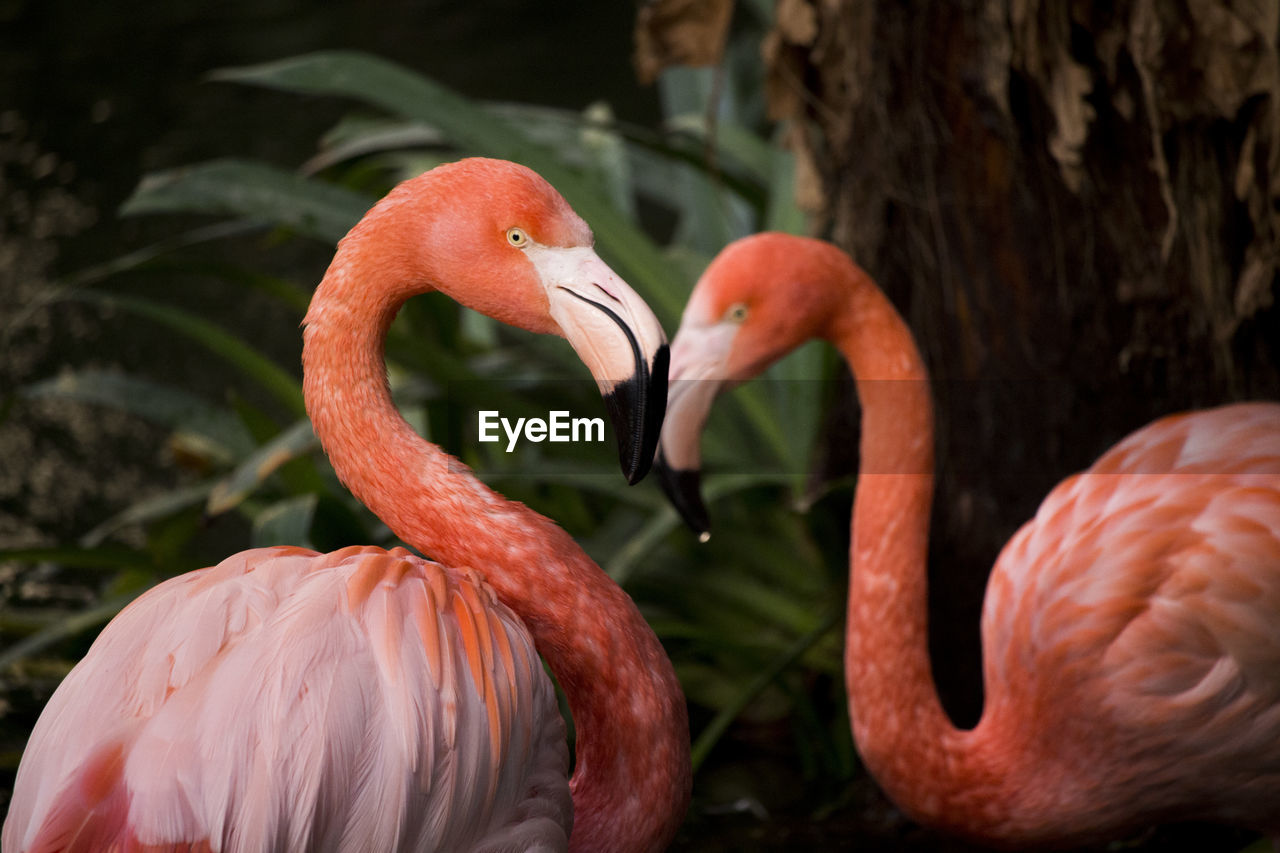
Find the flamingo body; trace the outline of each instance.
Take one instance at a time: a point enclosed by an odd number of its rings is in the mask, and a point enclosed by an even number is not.
[[[852,520],[845,673],[854,738],[867,769],[903,810],[922,823],[1001,847],[1057,845],[1112,838],[1160,821],[1199,819],[1236,824],[1280,836],[1280,537],[1280,404],[1250,403],[1164,418],[1128,436],[1088,469],[1057,486],[1001,552],[990,578],[981,621],[986,705],[975,729],[957,730],[937,700],[927,648],[926,563],[933,484],[933,417],[927,370],[905,322],[867,275],[830,243],[765,233],[730,244],[710,265],[692,293],[672,348],[672,391],[661,443],[663,486],[691,525],[706,528],[706,511],[697,495],[698,436],[716,392],[757,375],[775,360],[811,338],[827,339],[843,353],[854,375],[862,409],[860,467]]]
[[[405,299],[434,289],[519,328],[566,337],[595,378],[617,427],[622,470],[633,483],[649,468],[665,406],[667,346],[660,325],[643,301],[593,252],[591,231],[551,186],[524,166],[470,158],[435,168],[392,189],[343,239],[304,319],[304,397],[312,424],[339,477],[399,538],[440,562],[434,564],[402,549],[352,548],[325,555],[289,548],[252,550],[158,586],[120,614],[54,694],[25,751],[0,844],[4,853],[95,851],[186,853],[249,851],[572,851],[648,853],[666,848],[684,814],[690,787],[687,711],[671,663],[630,598],[555,523],[485,487],[467,467],[413,431],[390,399],[383,356],[386,332]],[[565,728],[539,654],[562,686],[575,722],[576,769],[569,780]]]
[[[976,743],[990,737],[1019,759],[1009,767],[1001,788],[1031,800],[1056,801],[1056,833],[1065,836],[1080,825],[1131,824],[1135,809],[1153,820],[1203,816],[1280,833],[1280,631],[1280,406],[1240,404],[1161,419],[1126,437],[1088,469],[1058,485],[1003,550],[989,578],[982,623],[987,709],[972,737]],[[1033,827],[1008,826],[1009,834],[1046,834],[1047,815],[1041,813]]]
[[[133,603],[110,624],[55,694],[33,733],[28,749],[50,757],[33,786],[20,775],[6,830],[6,847],[31,851],[178,850],[388,850],[564,849],[571,818],[565,733],[552,689],[526,628],[475,573],[452,571],[400,549],[353,547],[325,555],[290,547],[244,551],[215,566],[170,579]]]

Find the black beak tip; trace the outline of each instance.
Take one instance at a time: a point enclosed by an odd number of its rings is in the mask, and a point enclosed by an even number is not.
[[[665,343],[655,352],[652,368],[640,361],[633,377],[616,385],[605,397],[605,403],[617,435],[621,468],[629,484],[634,485],[644,478],[652,467],[666,411],[669,357],[669,347]]]
[[[639,458],[629,459],[623,459],[622,464],[623,472],[628,485],[635,485],[641,481],[648,473],[651,468],[651,462],[645,462]]]
[[[710,535],[709,514],[701,496],[700,469],[676,469],[669,467],[659,452],[655,466],[660,486],[666,496],[688,527],[699,536],[700,541],[706,542]]]

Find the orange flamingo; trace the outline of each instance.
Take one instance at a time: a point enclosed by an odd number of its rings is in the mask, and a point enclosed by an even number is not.
[[[708,519],[697,490],[698,436],[717,391],[752,377],[789,350],[816,336],[834,343],[851,366],[862,408],[860,474],[853,510],[845,668],[853,733],[866,767],[892,799],[916,821],[977,840],[1010,846],[1089,841],[1165,820],[1204,819],[1280,833],[1280,516],[1280,404],[1241,404],[1159,420],[1123,440],[1086,471],[1061,483],[1003,550],[990,576],[982,620],[986,707],[974,730],[957,730],[939,705],[926,644],[926,545],[933,480],[933,419],[927,372],[908,328],[873,281],[838,249],[821,241],[767,233],[732,243],[710,265],[692,293],[672,348],[672,389],[657,465],[674,502],[691,525],[705,533]]]
[[[251,550],[156,586],[113,620],[53,696],[30,738],[3,833],[3,851],[334,851],[661,850],[673,836],[687,806],[690,780],[686,707],[671,664],[630,598],[553,522],[485,488],[462,464],[419,437],[398,414],[388,393],[382,351],[386,330],[403,301],[433,289],[514,326],[567,337],[614,405],[624,469],[634,482],[650,465],[665,402],[666,343],[648,306],[594,254],[590,229],[548,184],[528,169],[500,161],[472,159],[437,168],[394,189],[343,239],[305,318],[304,391],[315,429],[342,480],[404,540],[445,562],[433,564],[399,548],[350,547],[327,555],[284,547]],[[567,694],[576,726],[576,767],[570,783],[564,724],[540,652]]]

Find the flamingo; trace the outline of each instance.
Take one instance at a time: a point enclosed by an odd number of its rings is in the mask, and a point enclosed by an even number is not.
[[[687,710],[672,665],[630,598],[553,522],[483,486],[465,466],[414,433],[392,404],[382,358],[385,333],[403,301],[434,289],[506,323],[568,339],[612,402],[624,471],[634,483],[650,466],[665,403],[666,342],[649,307],[593,252],[591,231],[554,189],[528,168],[498,160],[468,159],[436,168],[396,187],[343,239],[304,319],[304,394],[316,432],[342,481],[404,540],[443,562],[429,562],[402,548],[350,547],[326,555],[291,547],[257,548],[164,582],[136,600],[110,623],[47,704],[23,757],[3,835],[3,853],[59,851],[555,851],[653,851],[664,849],[682,819],[690,793]],[[566,692],[576,727],[576,766],[570,782],[565,728],[540,653]]]
[[[853,735],[866,768],[898,806],[917,822],[988,844],[1015,846],[1076,843],[1109,837],[1167,820],[1204,819],[1280,834],[1280,504],[1280,404],[1241,404],[1160,419],[1122,440],[1086,471],[1061,482],[1001,552],[989,579],[981,622],[986,704],[974,729],[957,730],[939,703],[926,650],[926,549],[933,481],[933,419],[927,372],[908,327],[870,277],[837,248],[819,240],[765,233],[732,243],[712,262],[693,289],[672,347],[672,388],[656,466],[673,501],[690,525],[705,534],[709,522],[698,492],[698,437],[717,392],[748,379],[811,337],[834,343],[851,367],[861,405],[860,469],[852,513],[845,674]]]

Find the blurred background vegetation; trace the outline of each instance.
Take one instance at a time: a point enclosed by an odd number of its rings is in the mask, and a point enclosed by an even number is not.
[[[758,48],[771,13],[768,3],[744,4],[721,69],[670,68],[647,90],[631,81],[629,15],[577,6],[537,16],[522,4],[486,4],[432,16],[407,4],[376,26],[352,7],[321,14],[282,3],[217,13],[162,11],[137,34],[91,19],[69,34],[48,9],[24,8],[16,21],[59,45],[65,56],[9,54],[20,78],[61,82],[4,115],[7,287],[3,317],[5,482],[0,495],[0,798],[4,803],[26,734],[51,691],[114,612],[157,581],[250,546],[285,543],[328,549],[359,542],[393,545],[391,534],[338,484],[301,409],[298,324],[335,242],[394,182],[463,155],[498,156],[529,164],[554,184],[594,228],[599,253],[646,298],[672,332],[693,279],[729,240],[767,227],[802,232],[806,223],[792,200],[793,163],[765,119]],[[607,452],[546,471],[535,457],[463,440],[458,396],[482,392],[487,407],[560,406],[603,415],[600,399],[568,348],[479,318],[441,297],[410,302],[391,331],[387,357],[395,396],[411,423],[477,469],[492,486],[561,522],[634,597],[672,655],[690,702],[699,769],[698,798],[683,844],[707,850],[728,822],[754,833],[777,810],[802,823],[844,805],[855,764],[839,687],[843,534],[837,524],[823,541],[778,495],[803,483],[818,413],[819,382],[754,385],[721,411],[707,441],[707,455],[743,472],[709,480],[712,496],[744,495],[718,522],[714,543],[702,547],[681,528],[652,482],[628,489]],[[811,347],[777,369],[778,377],[815,378],[832,358]],[[137,42],[138,68],[94,67],[114,38]],[[326,45],[370,48],[276,59],[292,51]]]
[[[980,706],[977,616],[985,574],[1002,543],[1053,484],[1127,431],[1168,410],[1278,393],[1273,233],[1265,227],[1275,136],[1259,132],[1269,104],[1256,76],[1212,116],[1194,86],[1143,88],[1161,73],[1151,23],[1178,3],[1138,3],[1110,12],[1079,1],[1043,9],[1022,0],[844,4],[757,0],[703,5],[733,11],[728,28],[650,29],[636,82],[632,4],[484,2],[307,3],[303,0],[135,5],[128,15],[54,0],[6,5],[0,55],[8,101],[0,106],[0,580],[0,810],[29,730],[51,691],[115,611],[154,583],[256,544],[392,544],[389,532],[338,485],[301,412],[298,321],[339,237],[395,181],[463,155],[499,156],[524,162],[549,178],[593,227],[601,255],[649,301],[671,334],[698,271],[730,239],[765,228],[830,235],[878,277],[920,335],[939,398],[941,482],[932,567],[935,669],[946,706],[964,724]],[[509,406],[603,414],[602,404],[566,346],[493,324],[438,297],[409,303],[387,344],[393,392],[411,423],[474,467],[492,486],[562,523],[636,600],[672,657],[689,700],[698,774],[679,849],[970,849],[909,825],[861,771],[849,737],[840,667],[856,413],[835,356],[812,345],[717,405],[703,445],[714,538],[701,546],[679,525],[652,482],[626,488],[608,452],[559,464],[467,440],[459,414],[472,392]],[[1134,841],[1142,849],[1237,849],[1246,834],[1181,828]],[[665,67],[683,38],[712,59],[709,68]],[[1152,171],[1152,137],[1174,165]],[[1195,196],[1209,173],[1234,185]]]

